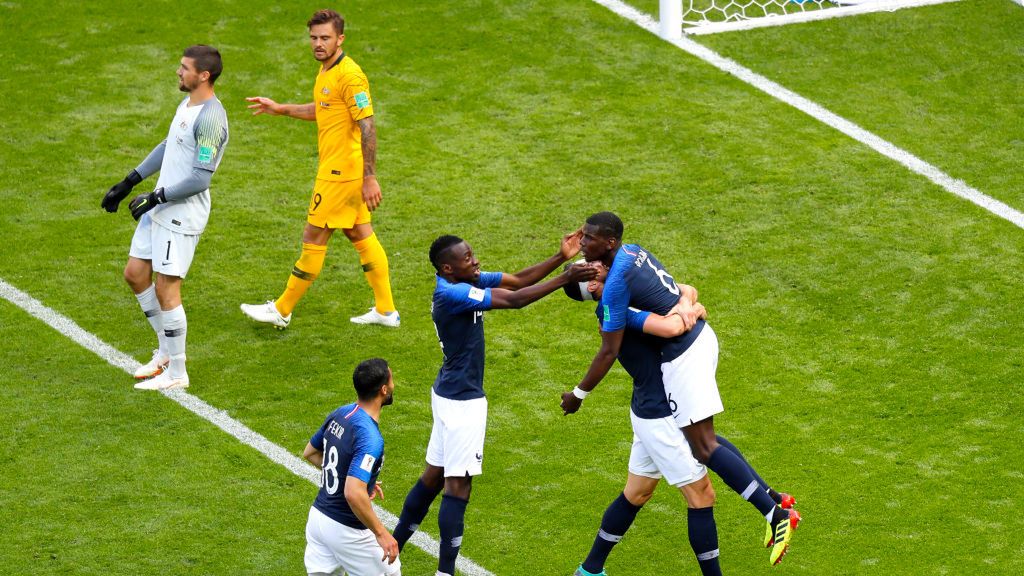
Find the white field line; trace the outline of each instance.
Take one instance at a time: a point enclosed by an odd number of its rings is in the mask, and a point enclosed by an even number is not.
[[[699,23],[684,30],[687,34],[696,35],[753,29],[757,28],[823,20],[828,19],[884,11],[891,12],[900,9],[952,2],[956,2],[961,0],[877,0],[852,5],[802,12],[798,12],[782,15],[774,15],[746,20],[706,23]]]
[[[252,430],[230,416],[227,412],[217,409],[199,398],[183,390],[161,391],[164,395],[198,416],[208,421],[243,443],[255,449],[272,461],[284,467],[296,475],[309,481],[315,485],[319,485],[320,471],[304,460]],[[137,360],[112,347],[67,318],[0,278],[0,296],[114,366],[131,375],[140,364]],[[420,530],[409,541],[435,558],[439,555],[439,542]],[[473,576],[493,576],[495,575],[464,556],[457,558],[457,567],[462,573]],[[394,528],[398,519],[394,514],[374,504],[375,511],[389,530]]]
[[[947,191],[979,206],[1019,227],[1024,229],[1024,214],[1000,201],[986,195],[961,180],[953,178],[936,167],[819,105],[688,38],[666,39],[666,41],[721,70],[734,76],[773,97],[801,111],[860,142],[918,174],[923,176]],[[650,16],[618,0],[592,0],[656,36],[659,31],[659,24]]]

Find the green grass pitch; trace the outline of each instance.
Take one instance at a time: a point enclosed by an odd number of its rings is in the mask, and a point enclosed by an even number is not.
[[[325,269],[284,333],[251,324],[237,306],[278,296],[296,256],[316,160],[314,124],[248,115],[243,97],[260,94],[291,103],[309,101],[315,69],[303,23],[320,4],[305,2],[38,2],[0,1],[0,127],[0,276],[136,359],[147,360],[154,338],[121,276],[134,223],[124,207],[114,216],[99,209],[100,197],[163,137],[178,100],[174,70],[185,45],[209,42],[222,50],[226,68],[216,87],[231,122],[231,142],[212,186],[214,209],[185,286],[191,392],[297,454],[328,411],[351,399],[350,369],[367,356],[385,356],[396,373],[396,404],[384,412],[386,508],[396,513],[421,468],[430,427],[429,390],[441,358],[428,310],[434,275],[425,255],[434,236],[454,232],[471,242],[487,270],[515,271],[555,252],[558,238],[597,210],[615,210],[626,222],[626,236],[656,253],[678,279],[698,287],[722,346],[718,378],[726,410],[715,422],[776,488],[796,494],[805,520],[784,563],[772,569],[760,544],[764,521],[716,478],[722,568],[729,574],[1018,574],[1024,572],[1024,442],[1022,372],[1024,230],[960,199],[831,129],[671,46],[590,1],[580,0],[350,2],[336,6],[349,20],[345,47],[369,75],[377,115],[383,203],[373,222],[388,253],[402,326],[398,331],[352,326],[347,319],[372,305],[355,253],[341,238],[330,246]],[[0,300],[0,527],[0,574],[301,574],[305,517],[316,488],[161,396],[133,391],[131,378],[7,302]],[[1023,8],[1007,0],[976,1],[701,38],[700,42],[850,119],[1018,210],[1024,209],[1020,103]],[[489,422],[485,474],[474,483],[463,553],[499,576],[567,576],[588,551],[604,509],[623,487],[629,443],[629,380],[617,367],[575,417],[562,417],[557,395],[577,383],[599,343],[591,309],[555,295],[526,309],[487,314]],[[686,538],[684,503],[663,485],[608,561],[611,576],[699,573]],[[403,556],[406,576],[433,575],[434,559],[411,546]],[[436,537],[436,507],[423,526]],[[636,1],[653,14],[657,2]]]

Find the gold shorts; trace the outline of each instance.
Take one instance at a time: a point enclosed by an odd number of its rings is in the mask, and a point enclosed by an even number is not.
[[[321,228],[340,229],[351,229],[357,224],[369,223],[371,219],[371,214],[362,196],[362,179],[343,182],[316,179],[314,189],[308,209],[307,223]]]

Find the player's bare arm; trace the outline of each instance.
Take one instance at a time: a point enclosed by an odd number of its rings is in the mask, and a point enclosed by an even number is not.
[[[390,565],[399,557],[398,545],[395,539],[381,522],[373,509],[368,491],[367,483],[353,476],[348,476],[345,480],[344,494],[345,498],[353,512],[357,517],[374,535],[378,543],[384,551],[383,559]]]
[[[699,303],[692,304],[684,296],[677,305],[665,316],[652,313],[645,319],[643,326],[644,333],[663,338],[670,338],[681,335],[690,330],[698,319],[706,319],[707,313],[703,305]]]
[[[491,309],[516,309],[524,307],[538,300],[572,282],[586,282],[593,278],[597,273],[595,269],[582,263],[570,267],[561,274],[544,283],[529,286],[516,290],[511,290],[500,288],[492,288],[491,293]]]
[[[302,457],[318,468],[322,468],[323,453],[308,442]]]
[[[363,194],[363,199],[370,211],[376,210],[382,199],[381,189],[376,177],[376,161],[377,139],[373,115],[357,121],[361,134],[361,145],[364,165]]]
[[[518,290],[536,283],[544,278],[559,266],[577,255],[580,249],[580,239],[582,235],[582,230],[578,229],[563,236],[558,253],[542,262],[529,267],[514,274],[503,274],[500,288],[511,290]],[[591,277],[581,281],[588,281]]]
[[[564,414],[572,414],[579,410],[583,400],[580,396],[588,394],[596,387],[607,374],[617,358],[621,346],[624,330],[620,330],[612,332],[601,331],[602,341],[601,347],[594,358],[586,374],[577,387],[580,391],[563,392],[561,404]]]
[[[255,97],[247,97],[245,101],[252,102],[247,108],[251,110],[253,115],[257,115],[264,114],[274,116],[287,116],[303,120],[316,121],[315,108],[314,103],[302,104],[280,104],[269,98],[257,96]]]

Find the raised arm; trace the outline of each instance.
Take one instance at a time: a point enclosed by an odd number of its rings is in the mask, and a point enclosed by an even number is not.
[[[544,261],[524,269],[514,274],[503,274],[502,280],[499,287],[510,290],[518,290],[536,283],[547,276],[559,266],[577,255],[580,249],[580,239],[582,235],[582,228],[563,236],[559,252]],[[586,281],[594,277],[590,276]]]
[[[258,97],[247,97],[246,101],[253,103],[248,106],[253,115],[267,114],[273,116],[287,116],[303,120],[312,121],[316,121],[315,108],[314,103],[300,104],[280,104],[269,98],[257,96]]]
[[[491,309],[518,309],[536,301],[572,282],[585,282],[593,278],[597,272],[594,268],[583,265],[573,265],[561,274],[542,284],[531,285],[515,290],[500,288],[491,288]],[[502,283],[504,286],[504,278],[510,275],[504,274]]]

